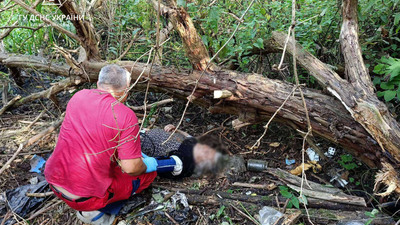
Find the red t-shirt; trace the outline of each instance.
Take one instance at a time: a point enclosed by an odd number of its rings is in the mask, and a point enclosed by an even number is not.
[[[71,193],[83,197],[104,197],[107,189],[111,184],[113,177],[113,170],[117,164],[112,161],[114,151],[116,157],[120,159],[130,159],[142,157],[141,151],[139,134],[135,140],[139,130],[138,121],[136,116],[133,111],[123,104],[118,102],[108,93],[103,91],[92,89],[86,89],[78,92],[71,98],[67,106],[66,115],[62,124],[57,144],[53,153],[46,163],[45,172],[46,181],[51,184],[62,187]]]

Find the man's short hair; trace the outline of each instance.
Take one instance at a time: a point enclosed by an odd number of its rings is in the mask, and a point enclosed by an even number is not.
[[[111,65],[107,65],[102,68],[99,74],[98,81],[98,85],[101,86],[106,86],[114,90],[115,91],[119,91],[125,88],[129,85],[130,77],[130,73],[125,69],[115,64],[109,64]]]

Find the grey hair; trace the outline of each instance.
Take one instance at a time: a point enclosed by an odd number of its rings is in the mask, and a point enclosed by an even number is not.
[[[115,64],[109,64],[111,65],[107,65],[102,68],[99,74],[98,81],[98,85],[103,87],[105,86],[113,90],[114,91],[118,91],[122,90],[127,87],[128,84],[129,86],[130,78],[130,73],[125,69]]]

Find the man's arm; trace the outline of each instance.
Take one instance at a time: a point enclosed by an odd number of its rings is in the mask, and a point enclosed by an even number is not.
[[[137,158],[133,159],[127,159],[121,160],[121,169],[126,173],[127,173],[132,176],[137,176],[142,174],[145,173],[147,168],[145,164],[142,159],[143,158]]]
[[[121,169],[132,176],[136,176],[140,175],[144,173],[148,173],[156,171],[157,169],[158,164],[157,160],[153,157],[149,157],[146,155],[142,153],[143,157],[143,158],[128,159],[122,160],[121,161]]]

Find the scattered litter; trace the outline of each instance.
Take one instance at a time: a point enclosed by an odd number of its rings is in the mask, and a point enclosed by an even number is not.
[[[295,159],[290,159],[286,158],[285,161],[286,165],[291,165],[295,163]]]
[[[276,223],[283,215],[283,214],[275,209],[270,207],[264,206],[259,212],[260,217],[260,221],[261,225],[269,225],[278,224]]]
[[[278,142],[273,142],[268,145],[271,147],[279,147],[280,145],[280,143]]]
[[[315,150],[309,147],[306,151],[306,152],[308,156],[311,161],[315,161],[318,162],[320,159],[319,155],[315,152]]]
[[[131,199],[128,200],[122,208],[119,213],[119,215],[125,215],[132,212],[135,209],[146,204],[146,199],[142,196],[144,195],[139,194],[137,195],[135,195],[135,197]]]
[[[138,217],[146,214],[150,212],[156,211],[164,209],[164,206],[161,204],[157,204],[159,205],[150,205],[146,207],[146,208],[141,210],[137,212],[137,213],[132,216],[137,217]],[[147,208],[151,207],[152,207],[155,206],[155,208],[147,209]]]
[[[249,171],[253,171],[260,172],[266,170],[268,166],[268,162],[264,160],[250,159],[247,162],[247,168]]]
[[[46,198],[27,197],[25,193],[42,193],[48,187],[48,183],[44,180],[34,185],[31,184],[18,187],[14,189],[6,191],[5,195],[8,206],[12,211],[12,212],[17,214],[23,218],[40,205]],[[7,222],[4,224],[12,224],[13,219],[9,219],[11,222]]]
[[[249,179],[249,183],[254,183],[261,180],[261,177],[259,176],[253,176]]]
[[[162,110],[166,113],[171,113],[172,111],[172,107],[163,107]]]
[[[252,193],[252,191],[248,191],[244,194],[249,195],[253,194]]]
[[[185,208],[189,207],[188,201],[186,195],[184,193],[180,193],[179,190],[177,193],[172,196],[171,195],[172,203],[175,209],[177,208],[177,203],[180,202],[184,207]]]
[[[38,179],[38,177],[33,177],[29,180],[30,184],[35,185],[39,182]]]
[[[186,122],[190,122],[192,120],[190,118],[186,118],[185,120]]]
[[[338,173],[337,175],[332,177],[330,181],[331,182],[335,181],[335,180],[343,187],[345,187],[348,183],[349,182],[342,178],[341,177]]]
[[[39,156],[35,155],[34,155],[31,160],[30,163],[31,167],[30,172],[42,173],[41,172],[41,170],[46,161],[47,160],[43,160],[45,159]]]
[[[319,164],[315,161],[308,161],[308,163],[305,163],[304,166],[304,170],[306,171],[312,168],[313,172],[316,173],[320,172],[322,169],[321,165]],[[297,176],[302,174],[303,168],[303,163],[294,169],[290,171],[290,173]]]
[[[329,147],[327,152],[324,153],[325,156],[329,158],[331,158],[335,155],[336,151],[336,148],[330,147]]]
[[[119,221],[117,225],[127,225],[126,221],[124,220],[120,221]]]

